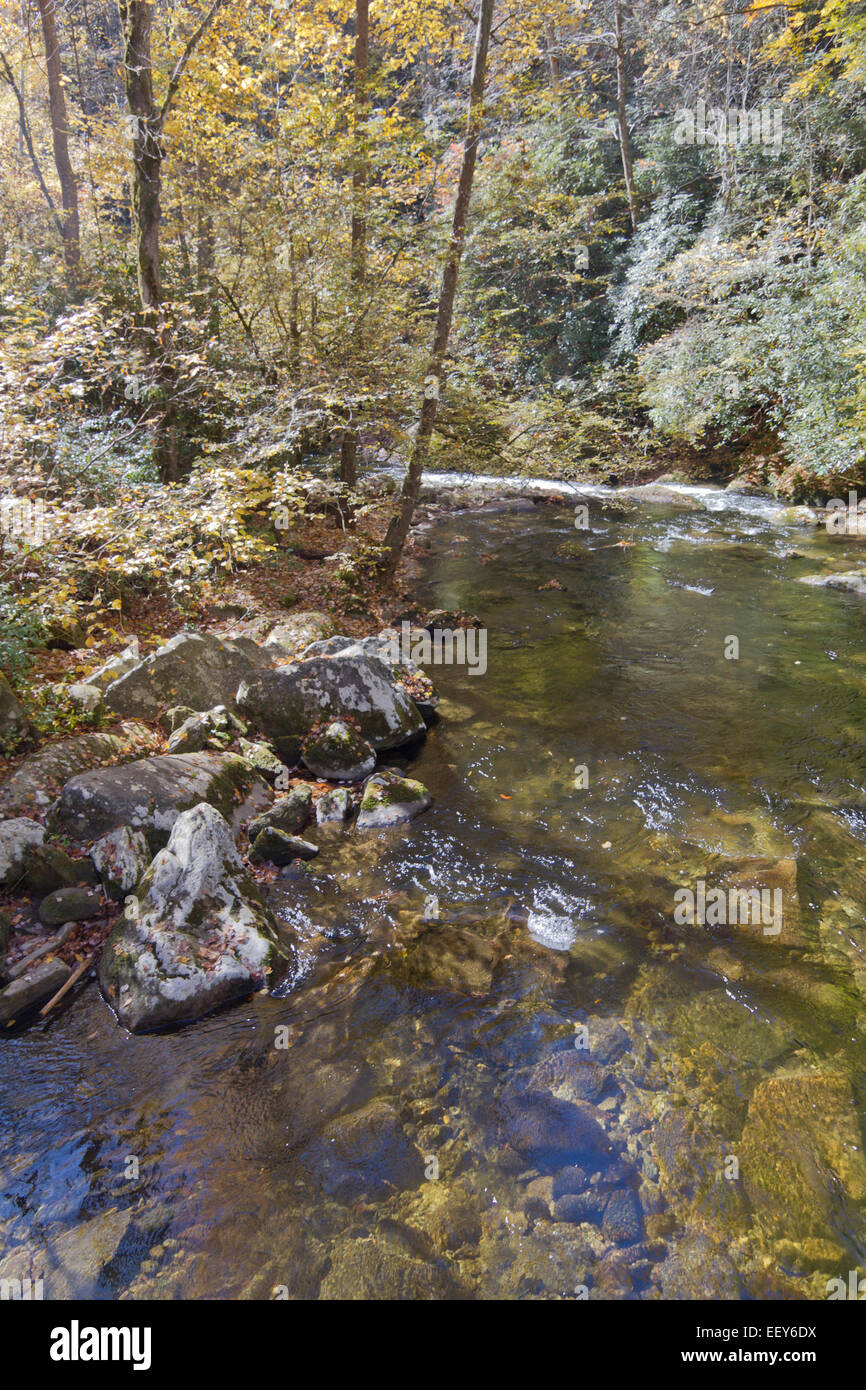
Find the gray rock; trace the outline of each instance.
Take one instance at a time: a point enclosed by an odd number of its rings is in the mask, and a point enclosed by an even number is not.
[[[101,705],[103,698],[102,692],[98,687],[84,683],[76,682],[65,687],[66,693],[71,700],[81,708],[84,713],[93,713]]]
[[[311,735],[303,742],[302,759],[305,766],[318,777],[336,781],[353,782],[361,781],[372,773],[376,762],[376,753],[373,747],[351,726],[341,720],[333,720],[322,730]]]
[[[39,918],[47,926],[58,926],[64,923],[85,920],[98,914],[104,905],[100,891],[84,887],[69,887],[57,890],[44,898],[39,905]]]
[[[0,816],[47,808],[55,800],[64,784],[78,773],[144,756],[158,744],[158,736],[144,725],[132,721],[105,732],[84,734],[49,745],[25,760],[0,789]]]
[[[207,711],[218,705],[232,706],[238,686],[254,669],[249,657],[233,644],[212,634],[181,633],[108,686],[104,696],[106,707],[123,715],[154,719],[162,706],[184,704],[196,711]]]
[[[155,843],[164,843],[179,814],[205,801],[216,808],[238,831],[245,820],[268,802],[269,794],[266,785],[240,757],[228,753],[204,752],[180,755],[167,755],[83,774],[65,783],[51,822],[78,839],[93,839],[121,826],[144,830]]]
[[[244,681],[238,691],[238,706],[287,759],[296,759],[303,738],[324,721],[351,716],[363,736],[377,751],[397,747],[424,735],[426,726],[417,705],[393,680],[389,666],[376,657],[338,655],[331,657],[316,657],[263,673]]]
[[[34,820],[24,817],[19,817],[0,822],[0,884],[4,885],[13,884],[23,876],[27,864],[28,851],[31,847],[41,845],[45,836],[45,828]]]
[[[121,826],[105,835],[95,842],[90,851],[91,858],[99,874],[106,894],[116,900],[123,898],[134,890],[150,863],[151,857],[146,838],[143,832],[127,826]]]
[[[500,1141],[535,1162],[552,1162],[583,1157],[593,1160],[610,1152],[611,1146],[604,1131],[588,1105],[574,1104],[551,1097],[536,1095],[522,1096],[512,1093],[503,1098],[503,1115],[500,1131]]]
[[[690,1300],[735,1301],[743,1297],[743,1289],[735,1268],[724,1248],[705,1235],[699,1234],[686,1234],[677,1244],[676,1248],[658,1268],[657,1277],[664,1300]]]
[[[250,822],[248,829],[248,836],[251,841],[267,827],[273,827],[291,835],[300,831],[307,825],[312,813],[312,793],[309,785],[301,784],[292,789],[287,795],[276,799],[267,811]]]
[[[30,730],[29,719],[5,677],[0,671],[0,748],[13,749],[26,737]]]
[[[333,789],[320,798],[316,804],[316,820],[319,825],[345,823],[351,816],[351,801],[349,793],[345,787]]]
[[[125,674],[133,669],[139,664],[140,658],[137,645],[127,647],[123,653],[111,658],[87,677],[87,686],[96,687],[102,692],[111,684]]]
[[[286,865],[298,859],[310,860],[318,854],[318,847],[311,843],[274,827],[270,826],[264,828],[256,837],[250,849],[249,857],[252,862],[269,862],[278,865]]]
[[[69,967],[57,959],[35,965],[30,971],[15,979],[0,991],[0,1026],[5,1026],[16,1020],[23,1018],[54,995],[66,981],[70,974]]]
[[[223,748],[245,731],[245,725],[221,704],[208,711],[189,715],[180,725],[173,729],[167,744],[168,754],[201,751],[209,747]]]
[[[331,619],[319,612],[311,611],[293,614],[273,627],[270,631],[265,643],[266,648],[278,647],[284,650],[286,654],[293,657],[317,641],[329,638],[335,629]]]
[[[590,1058],[604,1065],[608,1065],[619,1059],[632,1046],[631,1037],[617,1020],[602,1018],[592,1018],[587,1021],[587,1028]]]
[[[862,596],[866,596],[866,573],[855,571],[825,575],[813,575],[800,577],[800,582],[816,587],[823,587],[852,593]]]
[[[357,824],[358,830],[377,829],[410,821],[432,806],[433,798],[420,782],[389,772],[382,772],[371,777],[365,785]]]
[[[553,1179],[552,1195],[554,1199],[569,1195],[584,1193],[590,1185],[590,1175],[586,1169],[576,1165],[568,1165],[557,1172]]]
[[[193,1020],[228,1002],[245,996],[265,986],[285,948],[279,946],[274,920],[251,879],[246,874],[228,825],[212,806],[200,804],[176,817],[167,848],[155,857],[139,886],[135,909],[130,903],[106,944],[99,965],[100,984],[122,1023],[133,1032],[144,1032]]]
[[[704,511],[704,506],[699,500],[688,494],[657,484],[643,484],[636,486],[631,486],[619,489],[617,496],[624,497],[639,502],[675,506],[694,511]]]
[[[238,742],[239,752],[252,767],[272,783],[279,777],[287,774],[288,770],[269,745],[261,742],[253,742],[241,737]]]
[[[589,1223],[597,1225],[601,1223],[604,1206],[604,1197],[591,1190],[580,1193],[565,1194],[555,1200],[552,1207],[553,1220],[577,1224]]]

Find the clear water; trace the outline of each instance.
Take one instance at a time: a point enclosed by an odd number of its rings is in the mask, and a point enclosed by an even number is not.
[[[851,569],[858,544],[779,526],[765,507],[703,511],[621,506],[601,493],[592,501],[589,531],[575,530],[570,507],[457,516],[433,529],[423,585],[428,606],[473,610],[488,626],[488,672],[437,668],[443,718],[414,757],[394,758],[434,792],[435,808],[410,826],[363,838],[324,832],[309,880],[276,888],[274,904],[302,941],[302,974],[274,998],[260,996],[172,1035],[132,1038],[119,1029],[94,986],[56,1023],[6,1039],[0,1076],[0,1254],[44,1265],[47,1297],[78,1291],[105,1298],[432,1297],[496,1298],[825,1297],[827,1280],[863,1262],[860,1130],[866,1093],[864,930],[866,815],[866,602],[794,582],[827,559]],[[521,1109],[533,1108],[532,1070],[603,1019],[620,1021],[629,1039],[622,1055],[602,1063],[589,1112],[607,1141],[591,1154],[521,1140]],[[796,936],[675,924],[674,890],[744,858],[796,865]],[[766,1136],[747,1115],[757,1087],[789,1075],[827,1078],[837,1098],[824,1141],[796,1106],[770,1122],[780,1136],[782,1215],[760,1197],[755,1152]],[[556,1204],[551,1182],[572,1165],[585,1169],[586,1220]],[[639,1229],[620,1230],[600,1213],[613,1193],[630,1194]],[[729,637],[739,638],[739,660],[724,658]]]

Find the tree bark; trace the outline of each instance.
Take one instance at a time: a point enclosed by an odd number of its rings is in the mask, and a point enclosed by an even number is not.
[[[432,349],[428,364],[421,412],[401,493],[398,511],[390,523],[383,547],[382,573],[385,580],[391,580],[396,572],[417,502],[423,468],[426,461],[447,373],[445,358],[449,344],[459,269],[463,251],[474,177],[482,130],[487,61],[494,6],[494,0],[480,0],[476,32],[466,132],[449,244],[445,260]]]
[[[49,97],[49,109],[55,165],[61,190],[61,201],[63,209],[62,228],[64,254],[70,286],[74,288],[78,281],[80,262],[80,227],[77,183],[71,162],[69,151],[67,110],[63,88],[59,43],[57,32],[54,0],[37,0],[44,39]]]
[[[625,53],[622,28],[622,5],[616,2],[615,11],[615,40],[617,91],[617,108],[619,140],[623,170],[632,228],[637,229],[637,203],[634,188],[632,154],[627,120],[626,99]]]
[[[356,0],[355,13],[353,145],[353,160],[350,281],[353,302],[366,277],[367,227],[367,203],[369,179],[369,164],[367,148],[367,127],[369,56],[369,0]],[[340,474],[341,482],[352,488],[357,481],[357,430],[350,424],[342,433]],[[356,340],[360,342],[362,329],[360,323],[356,328]]]

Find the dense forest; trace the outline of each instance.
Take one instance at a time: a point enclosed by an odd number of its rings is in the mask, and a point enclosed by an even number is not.
[[[39,620],[48,588],[73,611],[100,591],[108,604],[158,583],[175,596],[212,572],[257,560],[265,538],[250,519],[282,505],[293,512],[309,469],[328,461],[350,489],[375,463],[405,461],[432,373],[438,381],[424,453],[430,466],[617,480],[675,471],[687,477],[745,477],[797,502],[837,494],[863,477],[863,18],[856,3],[733,6],[528,0],[496,6],[474,115],[469,111],[475,16],[450,3],[225,5],[50,3],[3,9],[0,36],[2,433],[6,494],[45,502],[54,536],[25,580],[6,556],[4,615],[11,637]],[[442,268],[456,250],[463,260],[446,342],[434,342]],[[478,158],[454,239],[464,146]],[[10,510],[4,533],[25,522]]]

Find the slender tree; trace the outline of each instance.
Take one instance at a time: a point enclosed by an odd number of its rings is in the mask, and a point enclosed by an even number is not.
[[[74,287],[78,280],[80,260],[80,232],[78,188],[69,153],[68,118],[62,79],[62,70],[54,0],[37,0],[44,40],[49,98],[49,110],[55,166],[60,184],[63,215],[61,219],[64,254],[70,285]]]
[[[367,206],[369,175],[366,122],[368,105],[369,51],[369,0],[356,0],[354,62],[353,158],[350,279],[353,303],[357,304],[357,292],[363,286],[366,276]],[[341,480],[349,486],[355,486],[357,470],[357,428],[350,423],[343,432],[341,451]],[[359,340],[363,329],[359,324],[355,331]]]
[[[453,214],[451,233],[445,259],[432,348],[426,372],[423,402],[397,510],[389,526],[383,546],[382,572],[386,580],[392,579],[399,562],[417,502],[423,469],[429,453],[430,444],[447,375],[446,355],[449,344],[459,269],[462,257],[478,152],[482,133],[487,60],[495,0],[480,0],[475,41],[466,132]]]

